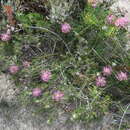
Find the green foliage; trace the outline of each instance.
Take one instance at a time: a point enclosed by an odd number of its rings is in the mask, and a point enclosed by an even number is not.
[[[16,18],[19,22],[23,24],[23,26],[26,26],[24,27],[29,26],[33,26],[31,25],[36,26],[46,26],[44,25],[48,23],[46,22],[44,17],[38,13],[31,13],[25,14],[18,12],[16,16]]]
[[[76,109],[75,110],[72,115],[72,119],[75,120],[81,120],[88,121],[88,122],[92,120],[94,120],[100,117],[108,111],[108,107],[110,103],[110,98],[107,96],[103,96],[101,91],[96,88],[98,87],[91,87],[93,88],[89,88],[88,95],[84,95],[84,99],[86,100],[86,104],[84,101],[84,104],[80,105],[81,106]]]
[[[112,24],[108,24],[106,19],[109,13],[110,13],[109,10],[106,10],[101,7],[93,8],[91,6],[87,6],[82,16],[84,23],[83,25],[85,25],[84,30],[83,34],[82,32],[82,37],[84,37],[87,39],[89,48],[92,49],[92,53],[94,53],[97,62],[97,59],[101,64],[101,62],[107,64],[111,64],[111,62],[117,62],[117,57],[121,64],[124,62],[124,58],[128,57],[127,56],[127,52],[123,49],[124,47],[123,41],[124,42],[126,42],[123,34],[125,33],[125,30],[117,28]],[[123,42],[120,41],[119,39],[121,38]],[[122,34],[120,33],[123,32]]]

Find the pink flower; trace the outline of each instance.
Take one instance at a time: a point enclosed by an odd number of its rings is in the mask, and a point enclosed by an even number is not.
[[[39,88],[34,88],[32,92],[33,97],[36,97],[41,96],[42,92],[43,91]]]
[[[107,22],[110,24],[114,24],[114,22],[116,18],[114,15],[111,14],[107,16]]]
[[[11,74],[15,74],[19,71],[19,67],[17,65],[13,65],[9,67],[9,71]]]
[[[9,41],[11,39],[11,35],[7,33],[3,33],[5,34],[1,34],[0,37],[2,41]]]
[[[115,22],[115,26],[120,27],[125,27],[127,24],[128,26],[128,24],[130,21],[127,17],[120,17],[122,18],[118,18]]]
[[[24,61],[23,64],[24,67],[26,68],[30,67],[30,62],[26,61]]]
[[[101,86],[102,87],[106,85],[106,81],[105,77],[99,76],[96,78],[96,86]]]
[[[71,31],[71,27],[70,24],[66,23],[65,23],[61,25],[61,31],[64,33],[69,33]]]
[[[58,90],[59,91],[55,91],[52,96],[52,99],[56,101],[59,101],[63,98],[64,94],[64,93]]]
[[[119,81],[128,80],[128,76],[126,72],[121,72],[123,71],[119,72],[116,76],[116,77]]]
[[[41,80],[45,82],[47,82],[51,79],[51,75],[52,76],[50,71],[44,70],[46,71],[42,71],[41,74]]]
[[[111,66],[107,66],[103,67],[103,74],[106,76],[108,76],[112,74],[112,70]]]
[[[93,2],[92,5],[93,8],[96,8],[97,6],[97,2]]]

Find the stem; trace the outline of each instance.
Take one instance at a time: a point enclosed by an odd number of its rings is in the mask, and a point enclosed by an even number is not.
[[[122,129],[121,128],[122,123],[125,115],[127,111],[130,106],[130,105],[129,103],[125,110],[121,119],[120,122],[118,130]]]

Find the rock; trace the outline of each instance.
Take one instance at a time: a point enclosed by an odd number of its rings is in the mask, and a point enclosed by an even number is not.
[[[129,5],[126,3],[129,3],[128,0],[119,0],[115,2],[110,8],[113,12],[120,13],[120,11],[123,12],[127,12],[128,8],[129,10]]]
[[[5,106],[0,106],[0,130],[69,130],[67,129],[74,130],[85,130],[85,127],[80,123],[66,123],[67,116],[64,114],[59,114],[58,118],[51,123],[53,124],[47,124],[47,122],[46,117],[44,113],[39,115],[40,114],[34,115],[34,110],[35,106],[23,107],[25,106],[15,106],[11,107]]]
[[[130,0],[119,0],[115,2],[110,8],[112,11],[118,14],[121,13],[123,14],[130,19]],[[129,29],[128,29],[130,32],[130,26],[129,24]]]
[[[3,75],[5,74],[1,75],[0,76],[0,103],[3,103],[4,101],[4,103],[9,105],[14,104],[17,100],[16,101],[17,98],[16,97],[18,93],[18,89],[17,89],[14,84],[10,79],[9,81],[10,77],[9,75]]]
[[[124,14],[124,16],[126,16],[130,21],[130,0],[119,0],[115,2],[110,8],[112,11],[118,15],[119,14]],[[128,33],[126,36],[127,40],[126,43],[127,41],[126,48],[125,46],[126,51],[129,51],[130,49],[130,36]],[[127,29],[128,31],[129,33],[130,31],[130,22]]]

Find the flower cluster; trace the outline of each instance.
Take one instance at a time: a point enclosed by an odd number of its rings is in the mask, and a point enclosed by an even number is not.
[[[104,87],[106,84],[106,78],[101,76],[98,76],[96,79],[96,86],[99,86]]]
[[[71,31],[71,27],[70,24],[66,23],[65,23],[61,25],[61,31],[64,33],[69,33]]]
[[[115,26],[120,27],[125,27],[127,24],[128,26],[128,24],[130,21],[127,17],[120,17],[122,18],[118,18],[115,22]]]
[[[63,98],[64,94],[64,93],[58,90],[54,92],[52,96],[52,99],[56,101],[59,101]]]
[[[114,15],[111,14],[107,16],[107,22],[110,24],[114,24],[114,22],[116,18]]]
[[[119,27],[123,28],[127,26],[128,24],[129,22],[130,24],[130,20],[126,17],[115,18],[117,17],[111,14],[107,16],[107,21],[109,24],[113,24],[117,27]]]
[[[43,91],[39,88],[34,88],[32,92],[33,97],[37,97],[41,96],[42,92]]]
[[[103,77],[106,76],[108,77],[109,76],[112,74],[112,67],[110,66],[105,66],[104,68],[103,66],[102,74],[103,72],[103,76],[99,75],[101,76],[98,76],[96,79],[96,86],[98,86],[102,87],[106,86],[107,83],[106,78],[106,77]],[[126,72],[123,72],[121,71],[117,73],[115,77],[116,77],[117,80],[122,81],[128,80],[128,76]]]
[[[11,39],[11,35],[6,33],[4,33],[0,35],[0,39],[3,41],[9,41]]]
[[[112,74],[112,67],[110,66],[107,66],[103,67],[103,74],[106,76],[108,76]]]
[[[19,70],[19,66],[15,65],[11,65],[9,68],[9,72],[12,74],[16,74]]]
[[[0,34],[0,38],[1,40],[6,42],[7,41],[11,40],[11,32],[9,28],[6,33]]]
[[[41,80],[45,82],[47,82],[51,79],[51,75],[52,76],[50,71],[45,70],[41,72]]]
[[[117,73],[116,77],[119,81],[128,80],[128,76],[126,72],[122,72],[122,71],[118,73]]]

